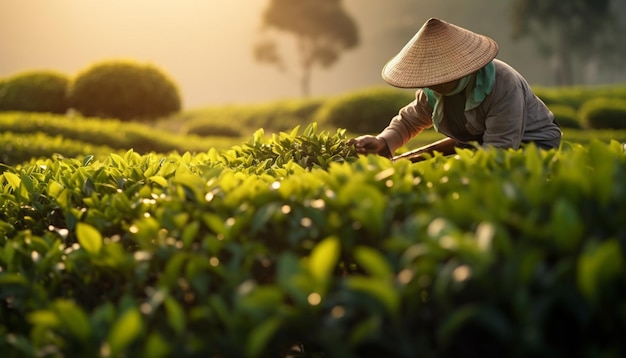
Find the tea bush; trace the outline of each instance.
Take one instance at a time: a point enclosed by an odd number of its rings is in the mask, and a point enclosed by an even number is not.
[[[551,105],[549,108],[554,115],[554,118],[561,128],[573,128],[580,129],[581,125],[579,120],[577,111],[573,108],[569,106],[561,105]]]
[[[237,132],[246,136],[252,135],[255,131],[261,128],[268,132],[274,132],[287,131],[299,125],[305,126],[312,123],[315,114],[323,102],[319,97],[314,99],[290,100],[281,100],[265,103],[241,105],[232,105],[214,106],[188,111],[169,119],[178,123],[182,123],[185,133],[200,135],[215,135],[222,132],[233,135]]]
[[[96,145],[59,136],[50,136],[40,132],[29,134],[16,135],[9,132],[0,132],[0,163],[7,165],[16,165],[30,162],[35,159],[48,158],[71,158],[80,157],[90,154],[103,158],[116,151],[110,147],[105,145]]]
[[[330,99],[320,108],[315,117],[315,122],[326,127],[337,128],[344,128],[353,133],[376,133],[380,131],[388,125],[390,120],[398,113],[399,109],[411,102],[414,98],[414,91],[407,92],[396,89],[388,88],[373,88],[354,92]]]
[[[626,143],[626,130],[612,130],[608,129],[600,130],[596,129],[592,130],[586,129],[582,129],[562,128],[563,135],[562,140],[572,143],[576,143],[584,145],[588,145],[592,141],[602,141],[607,143],[614,140],[622,143]]]
[[[139,123],[127,123],[112,119],[88,118],[19,112],[0,113],[0,131],[13,139],[6,143],[0,144],[4,146],[3,157],[4,163],[17,164],[29,159],[28,153],[39,154],[49,145],[51,154],[56,150],[62,150],[55,142],[56,138],[34,144],[30,140],[35,134],[45,133],[35,138],[41,139],[46,136],[50,138],[60,137],[65,141],[82,143],[87,147],[79,153],[88,154],[90,146],[105,146],[116,150],[133,148],[136,152],[141,153],[155,152],[164,153],[175,151],[183,152],[188,151],[192,152],[205,151],[213,147],[225,149],[230,147],[235,143],[240,143],[241,139],[232,139],[217,137],[208,137],[202,138],[190,135],[179,135],[163,130],[156,129]],[[72,156],[77,152],[69,147],[68,151],[58,152],[66,156]],[[22,150],[12,150],[14,142],[21,143]],[[76,148],[81,147],[77,143]]]
[[[178,89],[172,80],[165,75],[163,71],[154,66],[126,61],[105,61],[93,65],[78,74],[71,84],[69,90],[69,97],[72,107],[85,116],[92,116],[125,120],[142,119],[153,119],[169,115],[179,111],[181,107],[181,101]]]
[[[241,127],[231,121],[224,122],[212,121],[201,121],[188,126],[187,133],[196,135],[201,136],[212,136],[235,137],[239,137],[243,136],[242,129]]]
[[[435,156],[417,164],[374,156],[355,157],[352,148],[345,145],[344,133],[318,133],[312,125],[299,135],[298,129],[266,138],[259,130],[247,144],[227,150],[192,154],[112,154],[99,161],[94,158],[43,160],[17,167],[5,167],[0,177],[0,344],[4,356],[165,356],[282,357],[295,345],[304,348],[303,356],[356,357],[390,357],[625,356],[626,348],[622,335],[626,327],[626,189],[626,155],[621,143],[565,144],[560,150],[539,151],[532,145],[516,151],[495,149],[459,150],[454,157]]]
[[[256,104],[218,105],[184,111],[159,121],[158,126],[179,130],[183,133],[202,135],[224,132],[229,135],[237,130],[244,136],[252,135],[257,129],[262,128],[268,132],[287,131],[297,125],[305,125],[315,122],[328,131],[343,127],[352,133],[364,133],[365,128],[359,129],[358,126],[369,126],[367,133],[376,133],[386,126],[391,118],[396,115],[399,109],[414,99],[413,91],[403,91],[386,87],[374,87],[328,98],[319,98],[300,100],[285,100]],[[570,108],[577,112],[583,101],[599,96],[626,99],[626,86],[612,86],[610,87],[558,87],[553,88],[543,87],[536,88],[538,96],[545,101],[560,119],[564,128],[579,128],[580,120],[572,121]],[[351,123],[343,123],[344,118],[352,118]],[[358,113],[355,108],[361,108],[363,113]],[[337,118],[335,123],[330,117]]]
[[[580,112],[581,121],[586,128],[601,129],[626,129],[626,100],[621,100],[605,98],[596,98],[598,99],[589,100],[581,107]]]
[[[19,74],[9,78],[0,81],[0,111],[22,111],[35,112],[66,113],[69,108],[68,100],[66,94],[69,80],[66,75],[51,71],[33,71]]]
[[[563,105],[571,107],[578,110],[586,101],[597,98],[610,98],[626,100],[626,86],[622,85],[616,85],[612,86],[582,86],[560,87],[545,87],[537,86],[533,87],[534,93],[550,107],[553,105]]]

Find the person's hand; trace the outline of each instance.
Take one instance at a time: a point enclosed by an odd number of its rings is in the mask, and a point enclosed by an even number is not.
[[[348,140],[348,144],[353,145],[359,154],[380,154],[386,149],[387,145],[384,139],[380,138],[370,135],[364,135],[359,137]]]

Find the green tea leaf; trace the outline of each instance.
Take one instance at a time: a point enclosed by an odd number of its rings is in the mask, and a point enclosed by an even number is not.
[[[184,312],[180,305],[171,297],[167,297],[164,302],[165,307],[167,314],[167,319],[168,323],[173,330],[179,335],[180,335],[185,331],[186,321]]]
[[[146,341],[144,353],[144,357],[149,358],[158,358],[171,356],[171,351],[172,349],[167,339],[158,333],[154,332],[149,335]]]
[[[357,263],[371,275],[378,278],[387,279],[393,276],[392,269],[387,261],[381,253],[369,247],[359,246],[354,251],[354,255]]]
[[[267,346],[267,344],[274,335],[280,326],[281,322],[282,321],[278,318],[273,317],[268,319],[264,322],[253,329],[248,338],[248,342],[246,348],[247,357],[257,357],[262,356],[263,349]]]
[[[13,190],[18,190],[20,186],[21,180],[19,176],[13,173],[9,172],[4,172],[3,175],[7,181],[11,186]]]
[[[595,301],[603,290],[602,287],[609,284],[614,278],[623,277],[625,265],[624,259],[619,241],[614,239],[602,243],[598,245],[590,244],[581,256],[578,262],[577,281],[581,292],[590,300]]]
[[[91,335],[91,328],[87,314],[75,303],[69,300],[57,300],[54,304],[54,310],[61,323],[61,327],[68,330],[72,335],[84,341]]]
[[[376,333],[380,328],[381,324],[379,316],[373,316],[361,321],[357,324],[351,329],[349,341],[351,345],[357,345],[361,343],[376,334]]]
[[[8,273],[0,272],[0,286],[5,285],[19,285],[28,286],[29,284],[28,280],[23,276],[16,273]],[[5,256],[13,256],[11,255],[6,255],[5,253]],[[6,260],[9,261],[10,263],[10,260]]]
[[[33,312],[28,315],[28,321],[34,326],[53,327],[57,327],[61,324],[61,320],[60,320],[55,312],[51,310],[39,310]]]
[[[96,191],[96,188],[94,183],[90,178],[86,178],[83,183],[82,190],[85,196],[89,197],[90,196]]]
[[[584,225],[576,209],[569,202],[562,198],[560,198],[555,203],[552,210],[552,222],[553,236],[556,243],[560,248],[570,251],[576,249],[582,238],[584,231]]]
[[[147,178],[148,182],[153,183],[155,183],[162,187],[166,187],[167,185],[167,181],[164,177],[160,176],[151,176]]]
[[[142,320],[140,312],[135,308],[131,308],[122,314],[114,324],[111,329],[107,340],[109,344],[111,352],[111,356],[118,356],[131,343],[139,336],[143,328]]]
[[[311,253],[309,261],[309,270],[316,281],[321,284],[322,287],[326,287],[339,258],[340,254],[340,243],[338,237],[332,236],[323,240],[314,247]]]
[[[50,181],[48,184],[47,189],[48,193],[51,197],[56,198],[60,195],[59,194],[63,189],[63,188],[58,182],[54,181]]]
[[[103,242],[102,236],[98,230],[90,225],[85,223],[79,222],[76,226],[76,232],[77,238],[81,246],[88,252],[92,254],[97,254],[101,249]]]
[[[82,164],[84,167],[89,165],[94,159],[94,156],[92,155],[88,155],[84,157],[83,160]]]
[[[27,194],[32,193],[35,189],[35,184],[32,177],[29,175],[25,173],[21,173],[20,177],[21,181],[21,183],[27,193]]]
[[[389,282],[378,279],[359,276],[349,277],[347,281],[347,286],[351,289],[363,292],[378,300],[390,313],[394,313],[398,310],[399,300],[398,292],[393,288]]]

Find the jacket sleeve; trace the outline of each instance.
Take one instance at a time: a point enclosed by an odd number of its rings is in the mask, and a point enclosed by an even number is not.
[[[432,109],[428,103],[428,98],[426,94],[422,89],[416,90],[416,96],[415,100],[399,110],[398,114],[392,118],[389,124],[378,136],[386,141],[390,153],[394,153],[397,149],[409,141],[413,137],[418,134],[423,130],[432,126]]]

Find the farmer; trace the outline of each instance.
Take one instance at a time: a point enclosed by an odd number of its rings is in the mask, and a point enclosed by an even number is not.
[[[366,135],[350,140],[358,152],[364,154],[372,153],[390,157],[400,147],[423,130],[432,127],[446,138],[417,150],[417,154],[437,151],[446,155],[455,153],[455,147],[464,147],[476,142],[486,147],[509,148],[518,149],[522,143],[534,142],[538,147],[546,149],[559,148],[561,132],[552,114],[542,101],[535,96],[526,80],[514,69],[502,61],[495,59],[498,49],[496,42],[487,37],[435,18],[430,18],[400,52],[385,65],[382,71],[382,78],[392,86],[403,88],[417,88],[415,100],[403,107],[378,136]]]

